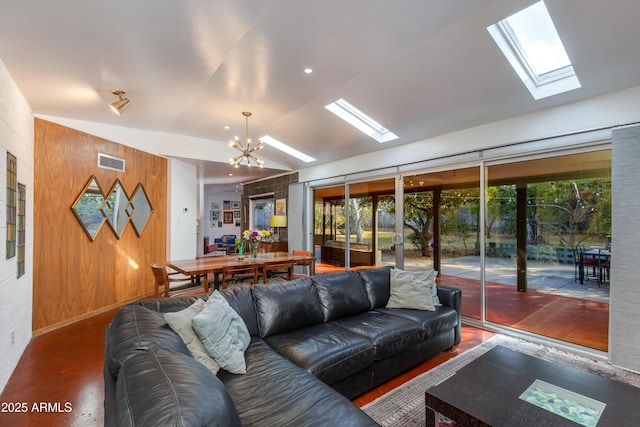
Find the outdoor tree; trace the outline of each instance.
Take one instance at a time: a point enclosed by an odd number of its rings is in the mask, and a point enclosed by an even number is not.
[[[405,195],[404,204],[404,226],[408,228],[412,231],[409,237],[410,242],[420,251],[421,256],[430,256],[430,245],[433,235],[432,231],[433,209],[433,197],[432,192],[426,192],[424,193],[416,193]]]
[[[555,181],[533,184],[528,187],[528,198],[532,201],[531,206],[535,207],[538,226],[547,230],[558,238],[561,245],[573,248],[588,239],[603,240],[611,226],[610,206],[611,202],[610,180],[598,178],[591,179]]]
[[[433,216],[433,197],[432,192],[415,192],[417,193],[405,194],[404,201],[404,227],[408,228],[412,231],[408,237],[409,241],[420,251],[421,256],[430,256],[430,247],[429,245],[432,240],[432,231],[431,227]],[[381,200],[380,207],[385,210],[391,215],[395,215],[395,204],[391,198]]]
[[[364,229],[368,224],[369,226],[372,215],[372,201],[371,197],[366,197],[356,198],[354,197],[349,199],[350,215],[350,232],[356,236],[356,243],[363,243],[363,236]]]
[[[464,247],[464,254],[470,254],[470,249],[468,243],[477,233],[478,228],[479,204],[479,187],[470,187],[451,190],[444,190],[441,194],[441,204],[440,208],[441,212],[443,233],[454,235],[461,240]]]

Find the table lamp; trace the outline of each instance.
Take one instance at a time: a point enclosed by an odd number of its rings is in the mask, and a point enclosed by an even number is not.
[[[279,229],[281,227],[286,227],[287,225],[287,216],[285,215],[274,215],[270,216],[270,225],[271,227],[275,227],[278,231],[278,232],[274,233],[274,241],[279,241]]]

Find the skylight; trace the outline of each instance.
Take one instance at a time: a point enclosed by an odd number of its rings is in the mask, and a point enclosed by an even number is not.
[[[265,135],[259,139],[260,141],[303,161],[308,163],[317,160],[309,155],[303,153],[296,149],[268,135]]]
[[[487,28],[487,29],[514,69],[536,100],[581,87],[578,79],[544,2],[540,1],[525,9]]]
[[[399,137],[393,133],[376,121],[343,99],[340,99],[324,107],[364,133],[380,143],[382,143],[397,139]]]

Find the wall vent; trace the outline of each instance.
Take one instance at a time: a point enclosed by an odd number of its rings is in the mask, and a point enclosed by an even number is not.
[[[104,154],[98,152],[98,167],[102,168],[116,171],[121,172],[125,172],[125,160]]]

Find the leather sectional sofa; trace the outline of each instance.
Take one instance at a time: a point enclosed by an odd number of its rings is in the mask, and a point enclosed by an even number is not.
[[[250,344],[245,352],[246,374],[239,375],[220,370],[217,376],[192,357],[183,340],[166,323],[163,313],[177,312],[190,306],[198,297],[180,297],[144,300],[127,305],[118,311],[106,332],[105,359],[105,426],[161,426],[170,425],[193,426],[309,426],[313,425],[368,426],[377,424],[348,400],[459,343],[461,294],[459,289],[438,287],[437,294],[442,305],[432,311],[386,308],[390,295],[390,267],[380,268],[320,275],[277,284],[238,286],[220,291],[228,303],[240,315],[250,333]]]

